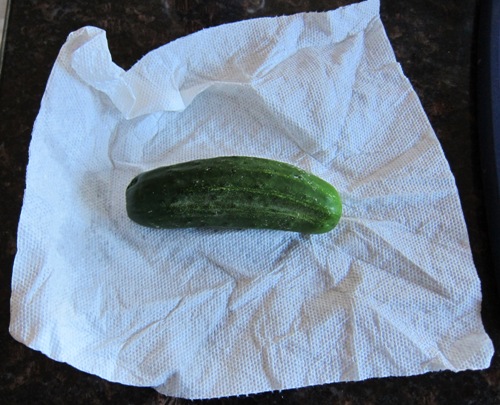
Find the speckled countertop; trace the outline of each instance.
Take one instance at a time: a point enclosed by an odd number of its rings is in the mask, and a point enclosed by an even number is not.
[[[126,69],[133,65],[142,55],[163,44],[206,27],[251,18],[333,9],[353,1],[303,0],[146,0],[141,2],[125,0],[119,2],[83,0],[79,1],[45,0],[18,1],[12,0],[4,63],[0,84],[0,176],[2,195],[0,202],[0,349],[0,404],[115,404],[181,404],[189,401],[164,397],[152,389],[129,387],[108,382],[49,359],[13,340],[8,333],[10,288],[13,261],[16,250],[16,232],[21,207],[31,131],[52,65],[68,34],[87,24],[106,29],[111,52],[116,63]],[[483,290],[483,319],[485,327],[497,348],[500,344],[500,304],[496,290],[487,235],[478,151],[475,105],[475,34],[478,0],[410,0],[404,1],[381,0],[381,16],[398,59],[418,94],[441,143],[457,182],[475,262]],[[245,397],[206,401],[210,404],[306,404],[500,404],[500,356],[496,353],[490,368],[482,371],[432,373],[416,377],[375,379],[361,382],[332,384]]]

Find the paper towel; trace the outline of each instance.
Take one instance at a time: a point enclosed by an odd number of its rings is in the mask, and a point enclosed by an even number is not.
[[[404,376],[436,371],[487,368],[494,350],[480,319],[481,293],[455,182],[439,144],[416,95],[394,55],[379,16],[379,1],[370,0],[328,12],[256,19],[203,30],[151,51],[126,72],[112,62],[104,30],[88,26],[70,34],[55,62],[33,130],[12,282],[10,333],[14,338],[52,358],[111,381],[137,386],[152,386],[165,395],[189,398],[208,398],[386,376]],[[141,171],[192,159],[234,154],[266,157],[291,163],[313,172],[336,186],[344,200],[344,215],[335,231],[321,235],[252,230],[155,230],[142,227],[126,218],[125,189],[131,179]]]

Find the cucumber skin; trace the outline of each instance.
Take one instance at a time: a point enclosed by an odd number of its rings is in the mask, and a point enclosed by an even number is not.
[[[154,228],[185,228],[198,227],[250,229],[270,229],[315,234],[331,231],[338,223],[342,214],[342,205],[340,195],[334,187],[318,177],[290,164],[263,158],[243,156],[227,156],[196,160],[158,168],[140,174],[132,180],[126,190],[126,206],[128,218],[141,225]]]

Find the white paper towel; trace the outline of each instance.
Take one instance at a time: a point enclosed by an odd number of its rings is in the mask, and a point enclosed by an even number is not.
[[[455,183],[439,144],[416,95],[396,60],[379,16],[379,1],[370,0],[328,12],[258,19],[203,30],[152,51],[126,72],[112,62],[104,30],[87,26],[69,35],[54,65],[33,131],[12,283],[10,332],[16,339],[54,359],[109,380],[136,386],[152,386],[166,395],[190,398],[209,398],[384,376],[405,376],[435,371],[487,368],[494,350],[480,319],[481,293]],[[344,199],[344,216],[336,229],[328,234],[310,236],[276,231],[156,230],[139,227],[125,216],[125,187],[138,172],[191,159],[233,154],[261,156],[291,163],[313,172],[336,186]]]

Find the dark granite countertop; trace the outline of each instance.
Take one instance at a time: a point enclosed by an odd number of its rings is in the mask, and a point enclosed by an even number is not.
[[[2,192],[0,215],[0,321],[1,325],[0,404],[63,404],[72,403],[99,404],[123,403],[130,404],[180,404],[188,401],[164,397],[152,389],[131,387],[108,382],[53,360],[16,342],[8,333],[10,288],[13,261],[16,250],[16,232],[21,207],[31,131],[52,65],[69,33],[88,24],[106,29],[113,60],[125,69],[129,68],[145,53],[172,40],[204,28],[244,19],[332,9],[353,2],[344,0],[179,0],[111,1],[13,0],[7,34],[6,50],[0,86],[0,176]],[[381,0],[381,16],[398,59],[417,92],[437,134],[456,180],[469,233],[473,254],[483,291],[483,322],[496,347],[500,346],[500,304],[495,287],[482,191],[475,108],[475,45],[478,0],[415,0],[399,1]],[[331,384],[281,392],[207,401],[212,404],[276,404],[280,403],[355,404],[500,404],[500,358],[497,351],[489,369],[481,371],[441,372],[405,378],[372,379],[367,381]]]

